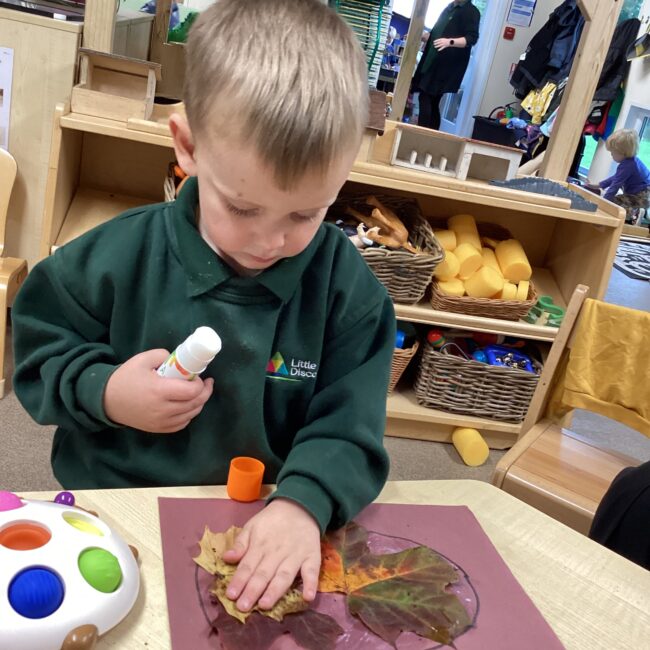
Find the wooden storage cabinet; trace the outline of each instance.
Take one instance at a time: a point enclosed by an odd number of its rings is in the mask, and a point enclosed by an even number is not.
[[[120,122],[82,115],[67,113],[67,108],[58,106],[55,114],[45,208],[43,232],[40,249],[41,258],[47,256],[57,248],[94,227],[111,219],[127,209],[164,200],[163,185],[169,163],[175,159],[170,137],[130,130]]]
[[[470,213],[479,221],[494,222],[505,227],[523,243],[534,269],[533,280],[539,293],[551,295],[557,304],[566,307],[577,284],[589,285],[591,297],[602,298],[605,293],[624,219],[623,210],[593,195],[587,195],[600,206],[596,213],[572,210],[565,199],[538,196],[490,186],[485,182],[466,181],[390,166],[383,158],[390,150],[390,131],[374,145],[371,162],[357,160],[342,193],[374,193],[406,195],[417,199],[426,217],[444,218],[460,213]],[[68,113],[69,109],[60,105],[55,115],[46,200],[41,256],[49,255],[54,249],[95,226],[134,206],[163,200],[163,184],[168,164],[174,157],[171,136],[131,130],[122,122]],[[508,448],[523,432],[523,425],[443,412],[418,406],[413,389],[399,386],[389,398],[386,434],[427,440],[450,441],[453,428],[461,425],[479,428],[492,448]],[[406,321],[514,336],[539,342],[543,353],[547,354],[558,337],[555,328],[433,310],[426,298],[417,305],[395,305],[397,318]],[[565,344],[560,336],[555,348]]]
[[[30,267],[37,261],[41,236],[43,207],[47,189],[48,161],[50,153],[51,117],[56,103],[67,100],[75,77],[77,54],[83,27],[80,23],[70,23],[11,9],[0,8],[0,45],[14,50],[8,151],[16,158],[18,170],[8,210],[6,234],[6,252],[13,256],[27,259]]]

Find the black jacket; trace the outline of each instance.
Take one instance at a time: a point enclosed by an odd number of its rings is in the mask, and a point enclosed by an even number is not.
[[[458,5],[452,3],[445,8],[433,29],[415,73],[412,86],[414,90],[419,90],[434,95],[457,92],[461,84],[467,68],[470,57],[471,47],[477,42],[479,35],[480,14],[478,9],[469,1]],[[435,61],[427,72],[423,71],[424,64],[435,39],[437,33],[443,38],[466,38],[468,47],[462,48],[451,47],[437,53]]]
[[[615,99],[617,90],[626,79],[629,69],[630,63],[627,59],[626,53],[630,45],[636,40],[641,24],[637,17],[622,22],[616,27],[608,50],[603,69],[600,76],[596,92],[594,96],[594,101],[611,101]]]
[[[602,499],[595,514],[589,534],[589,537],[617,553],[650,570],[650,460],[639,466],[626,468],[617,475]]]
[[[584,20],[575,0],[566,0],[553,11],[545,25],[538,31],[529,44],[524,58],[517,66],[510,81],[515,90],[515,95],[522,100],[531,90],[542,88],[548,80],[557,83],[568,76],[584,25]]]

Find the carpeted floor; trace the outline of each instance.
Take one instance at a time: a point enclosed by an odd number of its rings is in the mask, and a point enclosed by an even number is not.
[[[614,267],[633,279],[646,280],[650,280],[650,240],[628,239],[630,240],[621,240],[618,247],[614,263]]]
[[[36,425],[27,415],[18,402],[12,391],[0,403],[0,489],[21,491],[58,489],[58,485],[50,470],[49,457],[53,428]],[[480,468],[469,468],[462,463],[451,445],[406,439],[386,438],[386,445],[391,457],[390,480],[451,479],[464,478],[489,481],[495,466],[503,452],[491,451],[489,461]],[[636,432],[615,422],[590,413],[577,411],[571,428],[578,433],[642,461],[650,459],[650,440]],[[614,303],[645,310],[650,310],[650,283],[632,279],[614,269],[606,299]]]

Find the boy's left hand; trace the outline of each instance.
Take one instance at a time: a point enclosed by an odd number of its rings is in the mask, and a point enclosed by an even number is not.
[[[321,559],[320,548],[320,531],[317,522],[303,507],[288,499],[278,498],[249,520],[240,533],[233,548],[224,554],[224,561],[239,564],[227,590],[227,597],[237,601],[237,607],[242,611],[248,611],[257,604],[261,609],[270,609],[290,589],[299,571],[303,582],[303,597],[308,601],[314,600],[317,590]]]

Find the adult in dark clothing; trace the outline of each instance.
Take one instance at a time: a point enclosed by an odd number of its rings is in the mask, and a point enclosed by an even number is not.
[[[469,63],[471,48],[478,40],[479,32],[480,13],[470,0],[455,0],[444,9],[434,27],[414,76],[412,86],[414,90],[419,90],[420,113],[418,121],[419,125],[439,130],[441,120],[439,106],[440,100],[445,93],[457,93]]]
[[[589,537],[617,553],[650,570],[650,460],[637,467],[630,467],[623,470],[618,474],[605,494],[597,510],[589,533]]]

